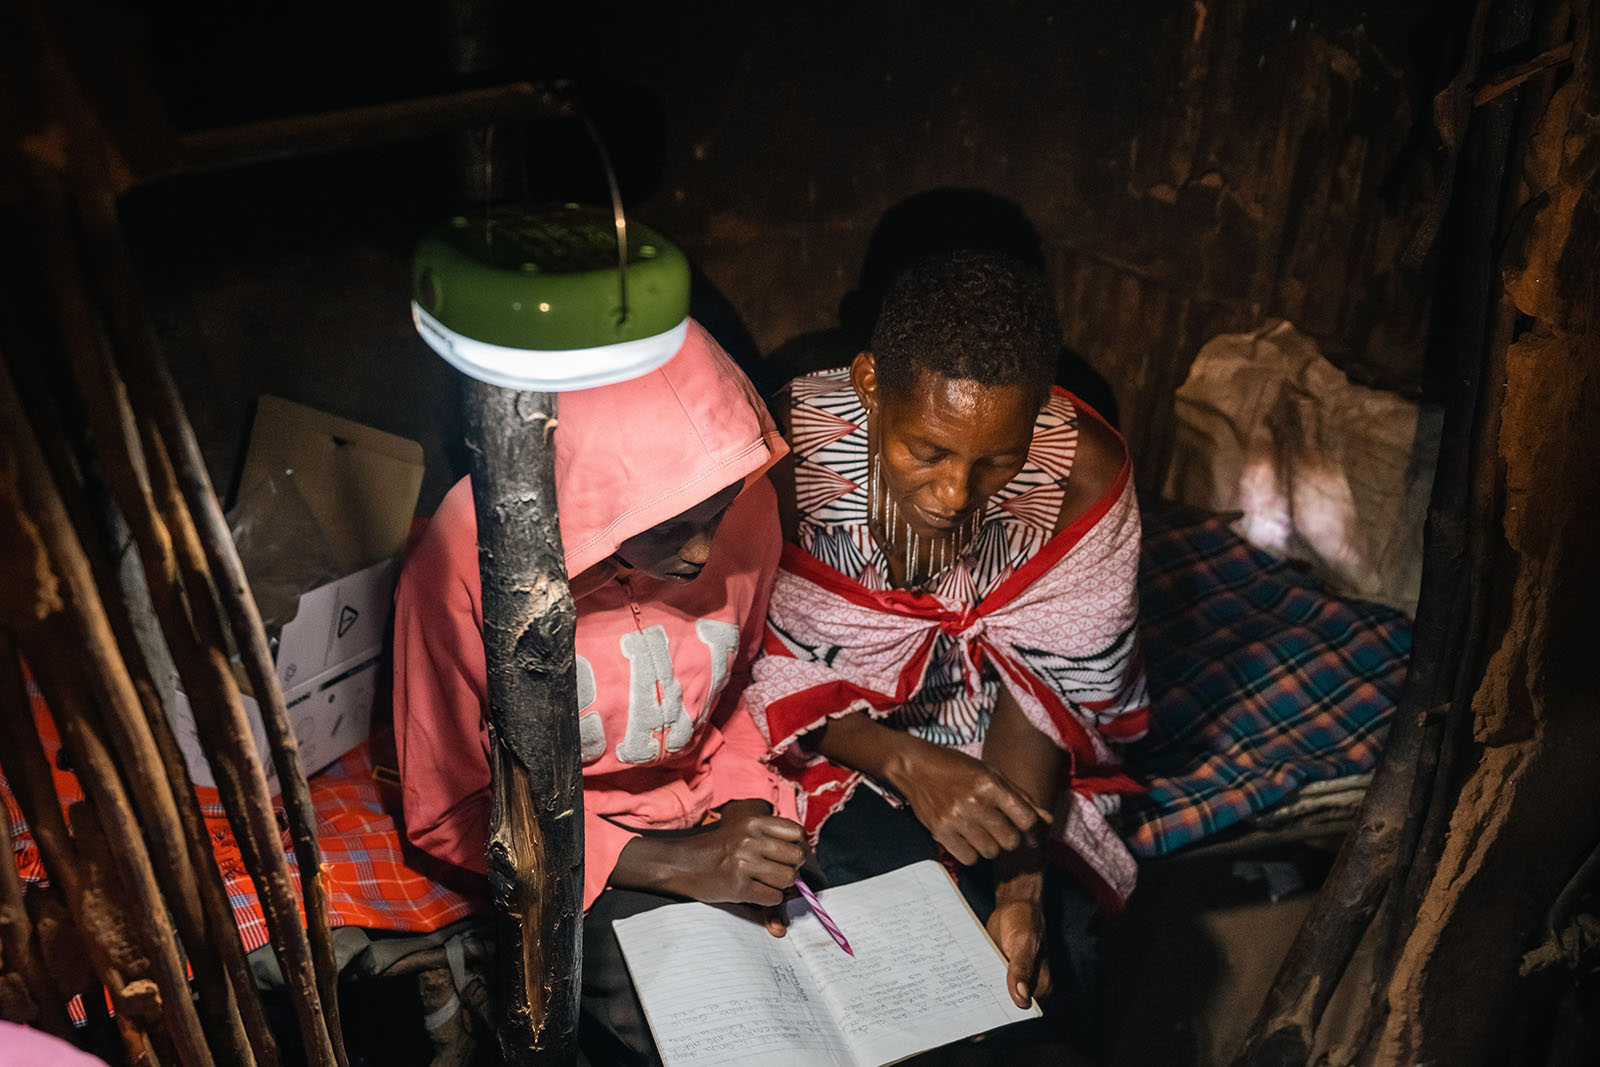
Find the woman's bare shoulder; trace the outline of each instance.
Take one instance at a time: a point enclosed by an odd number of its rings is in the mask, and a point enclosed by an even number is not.
[[[1126,447],[1121,437],[1100,419],[1089,415],[1081,415],[1075,455],[1056,531],[1064,529],[1092,507],[1115,485],[1128,460]]]

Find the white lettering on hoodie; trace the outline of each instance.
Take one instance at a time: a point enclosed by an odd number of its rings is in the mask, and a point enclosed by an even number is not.
[[[692,738],[696,727],[710,713],[727,682],[732,661],[739,644],[739,626],[723,620],[698,619],[694,630],[710,656],[712,672],[707,695],[698,717],[691,721],[684,706],[681,686],[673,674],[667,631],[659,624],[621,635],[620,650],[629,663],[629,695],[626,737],[616,747],[616,759],[628,763],[646,763],[683,749]],[[599,715],[580,716],[583,756],[586,761],[604,752],[605,739]],[[592,688],[594,671],[580,656],[580,683],[586,670]],[[580,715],[584,706],[580,684]],[[596,696],[591,688],[589,704]]]
[[[591,663],[579,653],[576,657],[576,684],[580,733],[580,757],[585,764],[592,763],[604,755],[606,741],[603,723],[598,712],[585,714],[596,702],[598,696],[595,676]]]

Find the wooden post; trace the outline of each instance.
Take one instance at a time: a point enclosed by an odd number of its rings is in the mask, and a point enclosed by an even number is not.
[[[465,383],[463,411],[477,517],[484,636],[488,679],[490,756],[493,802],[488,848],[488,870],[499,923],[503,1058],[511,1065],[574,1064],[582,955],[583,808],[574,658],[575,606],[568,587],[556,507],[553,440],[557,407],[555,395],[513,391],[468,379]]]

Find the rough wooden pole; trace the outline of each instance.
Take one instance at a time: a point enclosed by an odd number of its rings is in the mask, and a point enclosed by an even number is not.
[[[500,927],[500,971],[504,1020],[499,1034],[507,1063],[549,1065],[575,1063],[582,948],[583,816],[574,650],[576,611],[568,586],[556,508],[553,441],[557,408],[555,395],[517,392],[467,379],[464,385],[464,417],[477,517],[485,649],[487,658],[493,803],[488,850],[489,876]]]

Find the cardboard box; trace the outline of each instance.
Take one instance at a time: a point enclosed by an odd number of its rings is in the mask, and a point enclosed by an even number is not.
[[[275,664],[307,776],[325,767],[367,738],[396,573],[395,558],[405,543],[423,477],[422,449],[418,443],[275,397],[260,398],[240,485],[241,495],[274,470],[293,470],[296,484],[345,575],[300,595],[296,615],[281,628]],[[198,740],[188,697],[179,689],[174,703],[178,740],[196,785],[215,785]],[[277,792],[277,776],[271,765],[257,702],[249,694],[243,698],[270,786]]]

